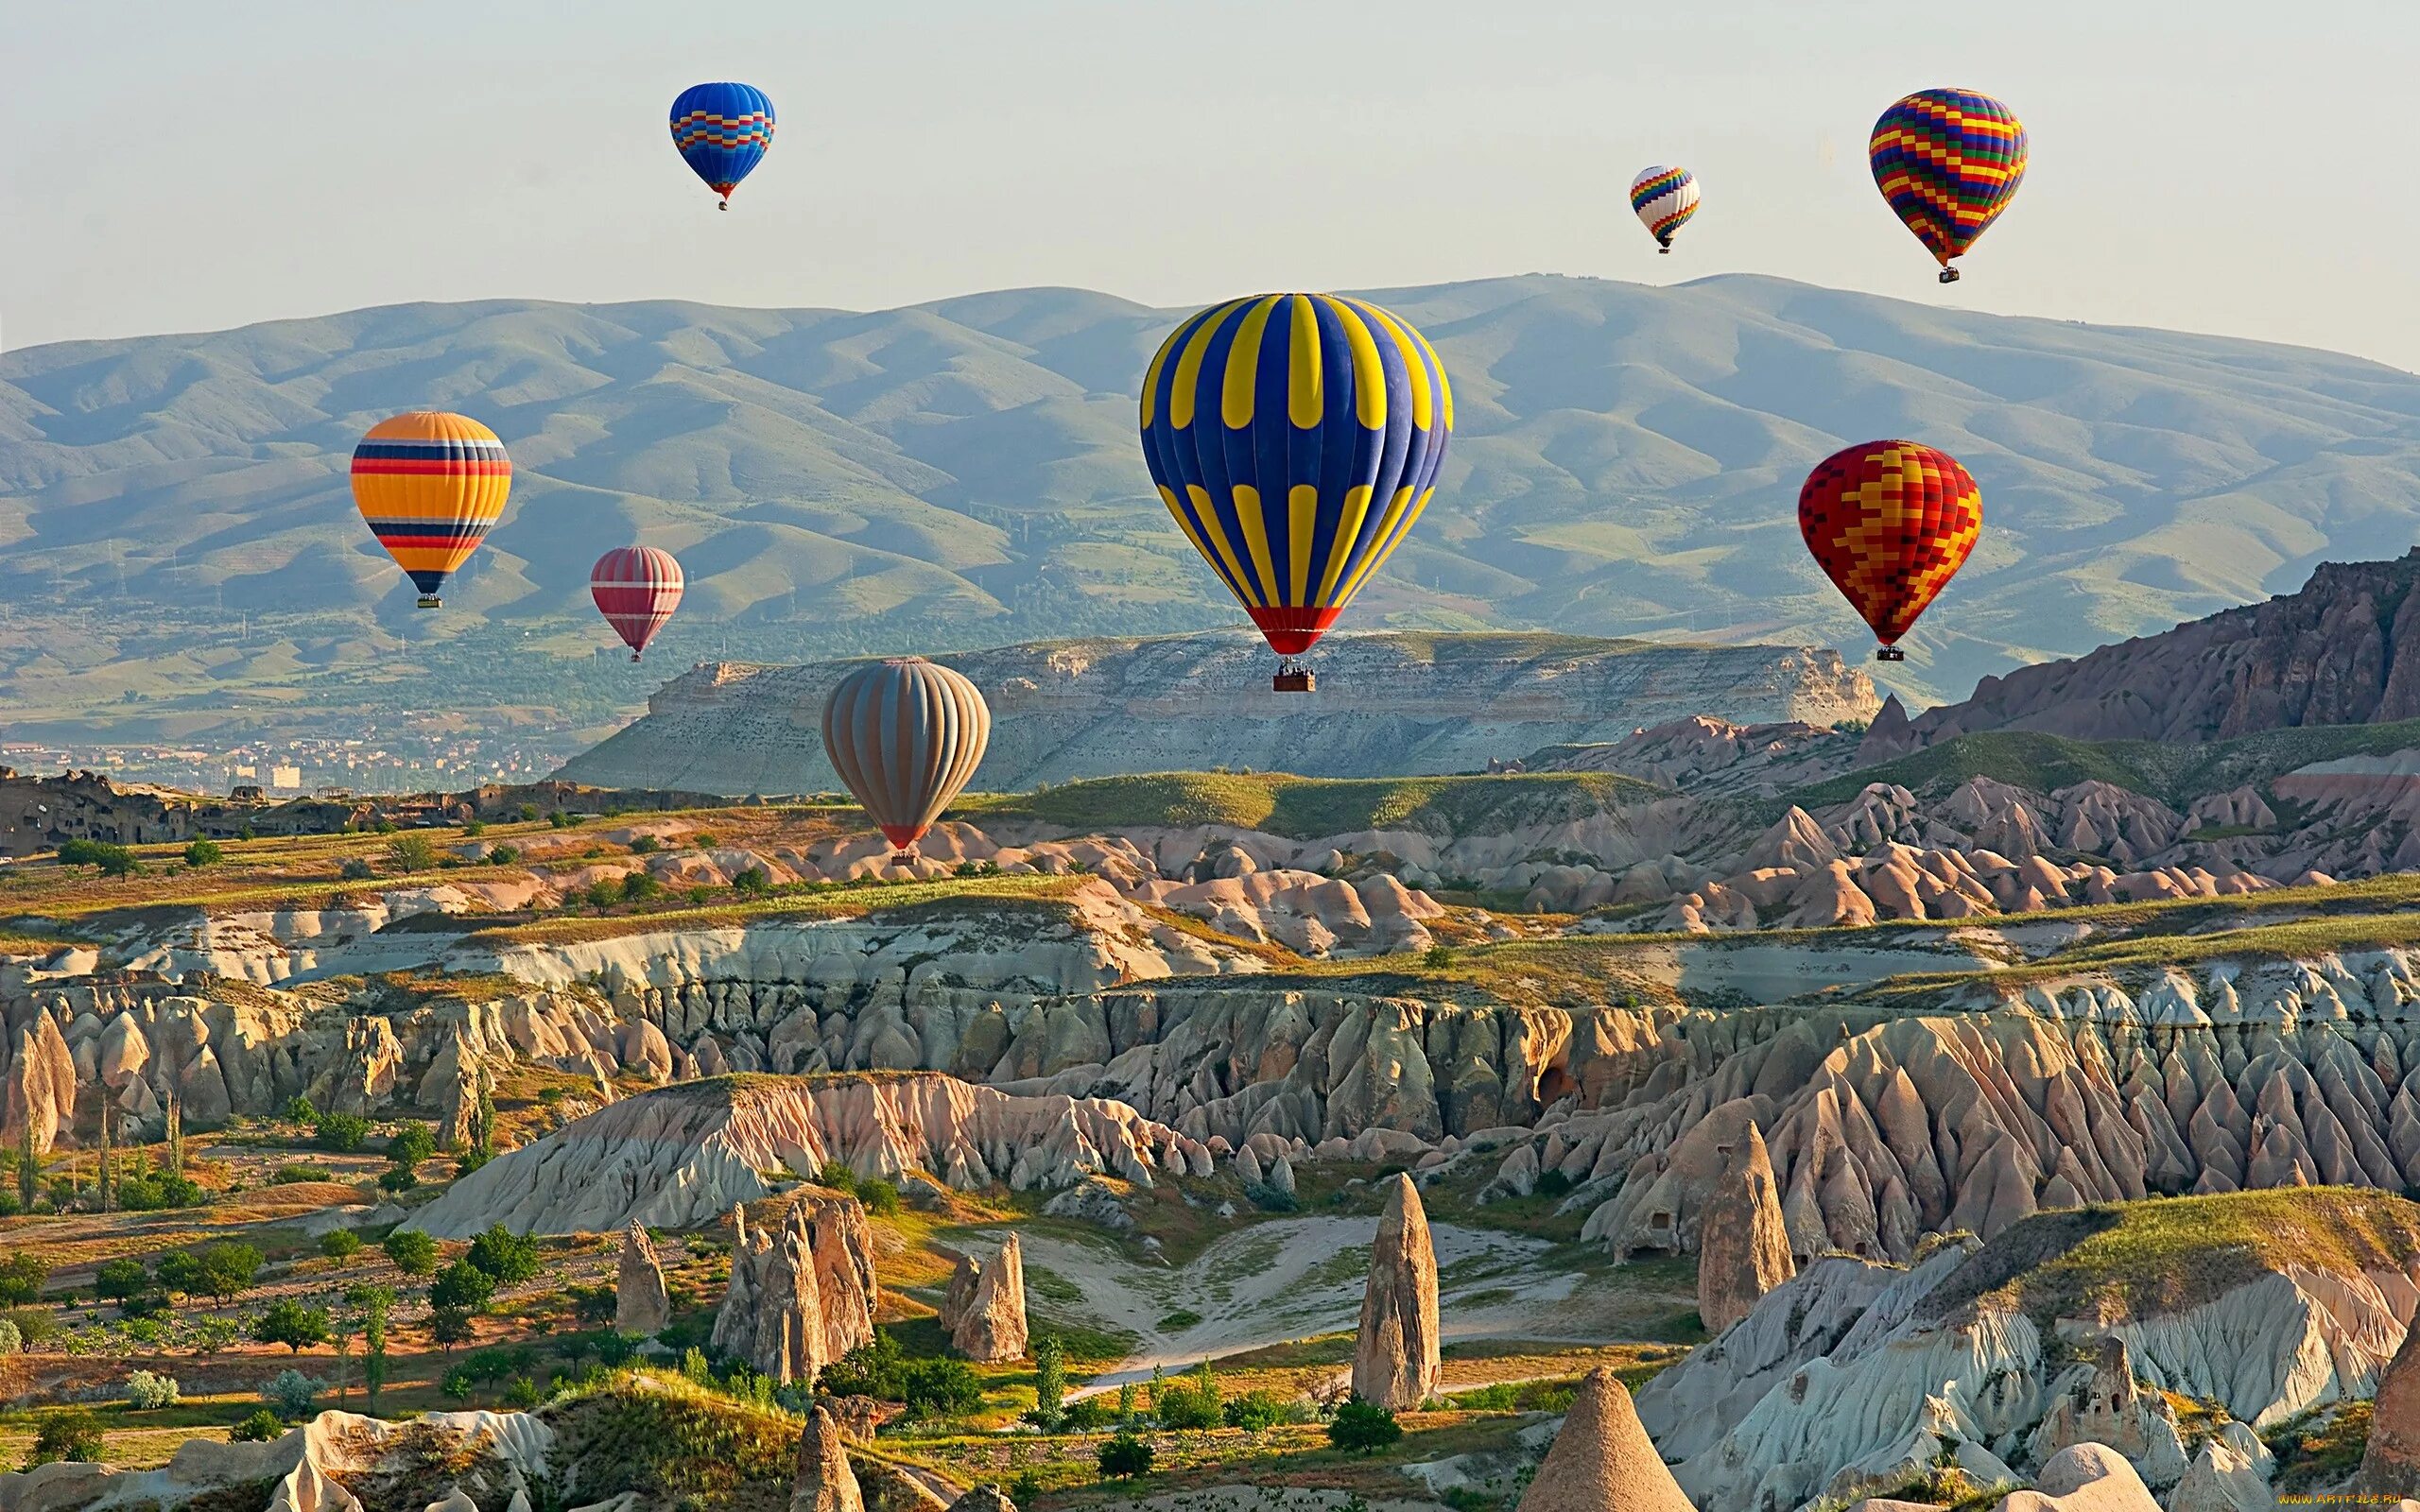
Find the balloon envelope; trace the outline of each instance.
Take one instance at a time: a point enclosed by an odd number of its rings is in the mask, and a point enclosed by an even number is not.
[[[1171,332],[1147,370],[1139,406],[1146,461],[1163,501],[1186,536],[1281,655],[1296,655],[1316,643],[1409,533],[1431,497],[1452,426],[1452,397],[1444,369],[1411,324],[1365,301],[1323,294],[1286,293],[1241,299],[1200,312]]]
[[[742,180],[758,164],[770,146],[776,126],[773,106],[762,91],[742,82],[715,82],[697,84],[682,92],[672,106],[669,125],[674,145],[692,170],[726,201]]]
[[[606,552],[593,566],[590,586],[595,604],[633,654],[632,662],[638,661],[645,648],[676,610],[684,592],[684,576],[679,562],[668,553],[653,547],[622,547]]]
[[[419,587],[422,607],[437,607],[444,582],[466,560],[505,510],[512,469],[501,441],[489,427],[459,414],[423,411],[395,416],[373,426],[357,445],[351,465],[351,483],[357,508],[381,544]]]
[[[1895,214],[1946,269],[1949,260],[1963,254],[2008,205],[2023,181],[2029,156],[2028,134],[2009,108],[1990,96],[1961,89],[1935,89],[1908,95],[1890,107],[1877,121],[1869,143],[1869,163],[1877,186]]]
[[[1943,452],[1906,440],[1877,440],[1846,448],[1818,463],[1802,488],[1798,510],[1803,538],[1819,564],[1886,646],[1903,636],[1971,554],[1980,532],[1980,493],[1965,468]]]
[[[908,850],[963,788],[983,759],[992,724],[988,706],[975,683],[957,672],[918,657],[870,663],[847,674],[830,695],[823,713],[822,732],[827,754],[837,771],[897,850]]]
[[[1636,175],[1630,188],[1632,209],[1664,249],[1668,250],[1675,233],[1696,212],[1701,198],[1698,183],[1686,168],[1652,165]]]

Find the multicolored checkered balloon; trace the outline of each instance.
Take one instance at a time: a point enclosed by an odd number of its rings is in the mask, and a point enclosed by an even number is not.
[[[2023,180],[2028,162],[2028,138],[2022,125],[2004,104],[1987,95],[1962,89],[1936,89],[1907,95],[1885,112],[1876,125],[1869,145],[1870,166],[1878,187],[1895,214],[1942,264],[1941,283],[1955,282],[1959,274],[1949,262],[1965,253],[2008,205]]]
[[[1816,465],[1802,488],[1798,508],[1802,534],[1812,556],[1887,649],[1905,634],[1973,552],[1982,522],[1979,491],[1972,477],[1956,459],[1935,449],[1907,440],[1876,440],[1843,449]]]

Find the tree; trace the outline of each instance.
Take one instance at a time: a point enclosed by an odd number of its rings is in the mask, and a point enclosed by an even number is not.
[[[298,1094],[288,1100],[282,1109],[280,1116],[286,1121],[305,1127],[317,1125],[319,1114],[313,1104],[303,1095]]]
[[[251,1331],[253,1340],[266,1344],[285,1344],[297,1355],[302,1348],[327,1342],[331,1335],[331,1319],[326,1310],[306,1308],[293,1297],[278,1299],[253,1322]]]
[[[419,1230],[399,1228],[389,1232],[381,1245],[389,1261],[406,1276],[426,1277],[435,1271],[439,1252],[436,1241],[428,1234]]]
[[[139,1411],[154,1410],[177,1404],[181,1397],[181,1385],[174,1377],[147,1370],[136,1370],[130,1375],[127,1383],[127,1399],[130,1408]]]
[[[437,1142],[434,1134],[427,1125],[416,1121],[404,1123],[388,1141],[385,1152],[389,1160],[397,1165],[411,1166],[433,1158],[437,1152]]]
[[[130,1257],[120,1257],[104,1263],[95,1273],[95,1294],[102,1299],[122,1303],[146,1292],[151,1284],[151,1278],[140,1260]]]
[[[42,1160],[35,1147],[32,1118],[22,1120],[17,1153],[17,1187],[21,1210],[30,1211],[38,1199],[41,1190]]]
[[[908,1364],[901,1379],[901,1394],[911,1418],[957,1417],[973,1411],[981,1404],[981,1384],[969,1365],[961,1361],[947,1359],[926,1359]]]
[[[114,1171],[112,1128],[115,1107],[113,1099],[104,1098],[100,1104],[98,1120],[97,1176],[97,1194],[101,1212],[106,1213],[113,1211]]]
[[[1332,1446],[1348,1452],[1368,1454],[1392,1445],[1401,1438],[1403,1430],[1391,1410],[1356,1394],[1339,1407],[1327,1429],[1327,1435]]]
[[[412,1190],[419,1185],[419,1177],[413,1166],[398,1164],[389,1166],[377,1177],[377,1184],[381,1190],[392,1194],[396,1194]]]
[[[259,1249],[245,1242],[217,1241],[203,1246],[194,1254],[197,1266],[193,1279],[197,1284],[184,1289],[203,1291],[224,1306],[251,1287],[264,1262]]]
[[[349,1229],[333,1229],[320,1237],[320,1247],[323,1256],[340,1262],[349,1259],[361,1249],[362,1242],[358,1234]]]
[[[378,1409],[378,1399],[385,1382],[387,1366],[387,1334],[389,1318],[397,1297],[392,1289],[382,1285],[362,1285],[349,1289],[345,1298],[360,1317],[363,1345],[363,1375],[366,1403],[373,1415]]]
[[[771,884],[769,874],[761,867],[751,865],[734,877],[731,885],[734,890],[745,896],[758,896],[769,891]]]
[[[386,845],[385,851],[389,867],[397,872],[409,873],[427,869],[435,865],[436,857],[434,848],[427,836],[418,833],[399,834]]]
[[[280,1372],[261,1392],[262,1400],[285,1420],[293,1421],[310,1417],[320,1383],[292,1367]]]
[[[829,1396],[864,1396],[891,1400],[901,1400],[906,1360],[901,1347],[893,1334],[878,1329],[873,1341],[851,1349],[838,1360],[823,1367],[817,1379],[817,1389]]]
[[[470,1313],[461,1308],[432,1306],[427,1325],[429,1336],[448,1353],[454,1345],[467,1341],[474,1335]]]
[[[183,852],[183,861],[188,868],[199,868],[216,864],[223,859],[223,848],[216,841],[206,838],[197,838],[188,844]]]
[[[1272,1391],[1253,1390],[1223,1402],[1222,1415],[1228,1426],[1254,1433],[1265,1430],[1286,1420],[1286,1405]]]
[[[541,1268],[538,1246],[535,1236],[516,1236],[500,1224],[492,1226],[474,1240],[465,1262],[486,1275],[498,1286],[514,1284],[536,1278]]]
[[[484,857],[487,865],[501,867],[511,866],[520,860],[520,851],[513,845],[498,844],[491,847]]]
[[[284,1422],[277,1413],[264,1406],[231,1427],[229,1438],[235,1442],[265,1442],[280,1437],[286,1430]]]
[[[43,1418],[26,1462],[26,1468],[62,1461],[97,1463],[101,1457],[105,1435],[101,1419],[87,1408],[72,1407],[49,1413]]]
[[[607,880],[599,879],[591,883],[583,889],[581,894],[588,905],[602,912],[621,901],[622,893],[618,885]]]
[[[337,1112],[328,1112],[318,1115],[314,1143],[318,1147],[338,1153],[357,1152],[367,1140],[371,1125],[367,1119],[358,1115]]]
[[[1102,1476],[1128,1479],[1150,1473],[1155,1453],[1151,1445],[1128,1432],[1122,1432],[1101,1444],[1097,1452],[1098,1469]]]
[[[651,901],[662,892],[661,884],[651,875],[643,871],[634,871],[624,876],[620,885],[620,901],[636,904]]]
[[[438,1274],[430,1288],[429,1300],[433,1310],[460,1312],[467,1314],[485,1307],[492,1298],[495,1288],[494,1279],[466,1259],[456,1262]]]
[[[182,1107],[180,1094],[172,1085],[165,1096],[165,1131],[167,1169],[170,1175],[182,1180],[185,1176],[185,1150],[182,1126]]]
[[[1065,1353],[1063,1344],[1055,1336],[1046,1336],[1034,1345],[1032,1352],[1036,1363],[1036,1406],[1033,1420],[1046,1433],[1057,1433],[1064,1418]]]
[[[1222,1405],[1218,1387],[1206,1361],[1198,1367],[1190,1381],[1163,1387],[1159,1397],[1158,1417],[1165,1427],[1181,1430],[1201,1430],[1219,1426],[1223,1419]]]
[[[139,872],[141,868],[130,850],[123,845],[73,838],[58,847],[58,858],[61,865],[92,865],[104,876],[126,877]]]
[[[13,1250],[0,1260],[0,1305],[20,1306],[37,1303],[48,1277],[48,1266],[31,1250]]]

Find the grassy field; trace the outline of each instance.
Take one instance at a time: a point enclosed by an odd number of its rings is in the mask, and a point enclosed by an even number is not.
[[[1446,834],[1573,818],[1670,796],[1652,784],[1604,773],[1556,773],[1377,779],[1310,779],[1283,774],[1186,773],[1115,777],[1072,782],[1042,792],[1002,797],[965,806],[970,818],[1021,818],[1075,830],[1223,824],[1297,838],[1310,838],[1377,829],[1409,829]]]

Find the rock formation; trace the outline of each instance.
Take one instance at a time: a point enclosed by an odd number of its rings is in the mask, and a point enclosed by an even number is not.
[[[959,1256],[939,1315],[953,1349],[973,1362],[993,1363],[1021,1358],[1028,1349],[1028,1324],[1020,1239],[1011,1232],[988,1263],[967,1254]]]
[[[1548,1451],[1518,1504],[1517,1512],[1695,1512],[1640,1423],[1629,1393],[1609,1367],[1599,1366],[1585,1378]]]
[[[729,1286],[715,1321],[711,1341],[718,1352],[743,1361],[778,1383],[811,1383],[820,1369],[836,1358],[830,1351],[808,1208],[803,1204],[792,1206],[772,1232],[752,1235],[745,1249],[735,1245]]]
[[[2086,1442],[2065,1450],[2043,1467],[2031,1489],[2016,1491],[2001,1502],[1997,1512],[2160,1512],[2160,1506],[2125,1457],[2107,1446]]]
[[[1435,1393],[1441,1375],[1437,1264],[1424,1206],[1409,1175],[1395,1177],[1372,1248],[1351,1376],[1352,1389],[1364,1399],[1397,1411],[1414,1409]]]
[[[652,1336],[666,1327],[669,1318],[669,1298],[658,1254],[644,1226],[633,1222],[625,1232],[619,1258],[615,1293],[615,1331],[628,1335]]]
[[[799,1444],[789,1512],[865,1512],[864,1500],[850,1463],[839,1429],[829,1412],[821,1405],[812,1406]]]
[[[949,1512],[1018,1512],[1015,1504],[997,1484],[987,1482],[977,1485],[950,1504]]]
[[[2377,1383],[2368,1442],[2354,1486],[2360,1491],[2373,1494],[2420,1497],[2420,1327],[2411,1328]]]
[[[2113,1335],[2101,1340],[2089,1367],[2072,1370],[2054,1387],[2055,1400],[2035,1432],[2031,1446],[2033,1459],[2046,1462],[2063,1451],[2083,1442],[2102,1445],[2125,1455],[2145,1483],[2156,1488],[2175,1485],[2185,1473],[2188,1463],[2174,1410],[2161,1394],[2140,1388],[2124,1337]]]
[[[1742,1142],[1729,1150],[1729,1164],[1708,1203],[1701,1227],[1698,1286],[1701,1318],[1709,1334],[1718,1334],[1749,1313],[1756,1301],[1797,1272],[1769,1156],[1758,1126],[1750,1121]]]

